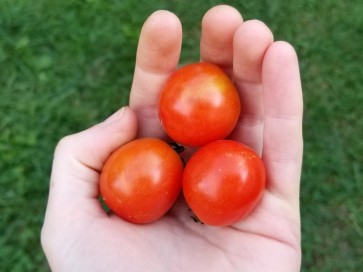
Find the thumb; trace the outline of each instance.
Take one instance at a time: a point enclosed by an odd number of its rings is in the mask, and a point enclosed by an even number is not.
[[[52,172],[50,190],[50,198],[60,196],[73,199],[78,198],[98,198],[98,184],[99,174],[105,161],[115,149],[129,141],[135,137],[137,129],[137,119],[135,114],[129,107],[124,107],[112,115],[105,121],[86,130],[76,134],[65,137],[58,144],[55,153]]]
[[[137,119],[135,113],[126,106],[115,113],[105,121],[82,132],[68,136],[62,139],[57,146],[54,157],[48,203],[41,235],[42,245],[50,262],[60,262],[59,249],[67,245],[71,247],[75,238],[74,235],[78,235],[88,228],[91,220],[106,215],[103,211],[98,200],[99,188],[98,184],[99,174],[105,161],[113,151],[135,137],[137,129]],[[58,249],[58,255],[53,254],[57,251]],[[64,230],[68,228],[69,232]]]

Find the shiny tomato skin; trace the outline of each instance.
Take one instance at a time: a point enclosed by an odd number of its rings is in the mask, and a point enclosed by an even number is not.
[[[171,207],[177,198],[181,190],[181,180],[184,166],[182,161],[178,154],[166,143],[162,140],[150,138],[142,138],[130,142],[122,146],[113,153],[110,156],[105,163],[100,176],[100,193],[106,205],[110,208],[113,213],[126,220],[133,223],[142,224],[151,223],[164,215]]]
[[[213,141],[226,138],[233,130],[238,120],[240,113],[240,101],[238,91],[230,79],[220,67],[210,63],[194,63],[185,66],[173,73],[166,83],[160,94],[159,103],[159,116],[162,125],[167,134],[175,141],[187,146],[201,146]]]
[[[206,224],[214,226],[226,226],[231,225],[246,217],[255,207],[261,198],[265,187],[266,175],[264,165],[262,161],[254,151],[248,147],[238,142],[229,140],[221,140],[206,145],[199,149],[191,158],[186,165],[183,176],[183,193],[188,204],[199,220]]]

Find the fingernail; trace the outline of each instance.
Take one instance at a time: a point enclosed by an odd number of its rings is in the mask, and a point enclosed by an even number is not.
[[[128,107],[126,106],[122,108],[114,113],[103,122],[104,125],[106,125],[119,120],[123,117],[125,110]]]

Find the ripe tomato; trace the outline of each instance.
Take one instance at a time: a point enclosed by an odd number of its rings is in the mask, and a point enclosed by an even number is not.
[[[266,176],[264,166],[262,161],[254,151],[241,143],[229,140],[221,140],[213,142],[202,147],[191,157],[185,168],[183,176],[183,190],[185,198],[190,207],[197,217],[204,223],[216,226],[225,226],[233,224],[242,219],[250,213],[260,200],[264,189]]]
[[[167,134],[175,141],[184,145],[191,146],[200,146],[213,141],[226,138],[231,133],[235,126],[239,117],[240,111],[240,102],[238,92],[234,85],[227,75],[218,66],[208,63],[195,63],[183,67],[175,72],[169,79],[161,92],[159,102],[159,117],[163,127]]]
[[[182,161],[178,154],[166,143],[159,139],[147,138],[135,140],[126,144],[115,151],[107,160],[102,170],[100,178],[100,192],[103,199],[106,204],[115,214],[128,221],[135,223],[149,223],[156,220],[165,214],[172,206],[181,191],[181,179],[184,166]]]

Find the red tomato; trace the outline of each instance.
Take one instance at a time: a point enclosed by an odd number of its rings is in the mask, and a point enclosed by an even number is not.
[[[101,195],[105,203],[115,214],[128,221],[135,223],[149,223],[156,220],[165,214],[171,207],[177,198],[181,190],[181,179],[184,166],[182,161],[178,154],[166,143],[159,139],[146,138],[135,140],[126,144],[115,151],[107,160],[102,170],[100,178],[100,189]]]
[[[229,140],[221,140],[206,145],[199,149],[190,159],[185,168],[183,176],[183,190],[185,198],[190,207],[197,217],[204,223],[215,226],[225,226],[233,224],[247,216],[259,202],[265,187],[265,180],[266,178],[265,169],[262,161],[254,151],[241,143]]]
[[[167,134],[175,141],[184,145],[191,146],[200,146],[213,141],[226,138],[231,133],[235,126],[239,117],[240,111],[240,102],[238,92],[234,85],[227,75],[218,66],[208,63],[195,63],[183,67],[175,72],[168,80],[161,93],[159,101],[159,117],[163,127]]]

